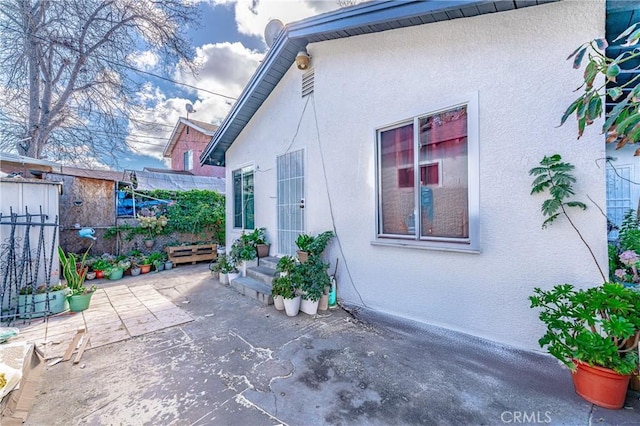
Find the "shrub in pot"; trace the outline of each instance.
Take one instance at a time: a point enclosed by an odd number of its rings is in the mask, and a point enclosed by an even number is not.
[[[542,214],[547,217],[543,223],[543,229],[560,217],[565,217],[585,245],[604,283],[600,286],[587,289],[576,289],[570,284],[557,285],[550,290],[534,289],[534,294],[530,297],[531,307],[541,310],[539,316],[548,329],[538,343],[571,370],[576,392],[586,400],[600,406],[615,409],[623,406],[630,377],[638,368],[638,342],[640,338],[640,294],[617,283],[609,283],[593,251],[567,212],[572,208],[586,209],[586,204],[571,199],[574,194],[572,185],[576,180],[572,173],[574,166],[561,160],[560,154],[545,156],[538,167],[530,170],[530,175],[536,176],[532,184],[532,194],[547,193],[551,197],[542,203]]]
[[[104,271],[108,269],[110,266],[110,262],[107,260],[102,258],[98,258],[91,264],[91,268],[96,272],[96,278],[103,278],[104,276]]]
[[[20,318],[34,318],[44,316],[47,309],[47,297],[49,301],[48,306],[48,314],[55,315],[68,309],[68,303],[66,298],[68,290],[66,285],[62,284],[50,286],[47,291],[47,286],[43,284],[34,289],[28,286],[20,289],[18,299],[18,312]]]
[[[326,286],[330,285],[330,278],[327,272],[330,263],[323,262],[320,255],[313,254],[308,257],[306,262],[298,264],[293,272],[294,278],[298,276],[300,281],[299,288],[302,295],[301,310],[306,313],[312,315],[317,314],[318,304]]]
[[[329,242],[335,235],[332,231],[325,231],[315,236],[313,236],[306,234],[299,234],[295,242],[298,249],[297,253],[300,261],[305,262],[310,255],[314,255],[321,256]]]
[[[550,290],[534,289],[534,295],[530,297],[531,307],[541,309],[539,316],[547,328],[545,335],[539,340],[539,344],[571,370],[578,394],[592,403],[608,408],[621,408],[624,402],[630,375],[638,371],[638,356],[637,347],[640,340],[640,294],[617,283],[606,283],[601,286],[587,289],[576,289],[570,284],[557,285]],[[596,384],[595,396],[582,386],[588,385],[579,375],[586,365],[608,370],[614,381],[618,382],[617,391],[609,385]]]
[[[255,229],[251,232],[247,234],[247,239],[249,244],[255,248],[258,258],[268,257],[269,251],[269,245],[266,236],[266,228],[263,227]]]
[[[214,263],[209,268],[214,272],[219,272],[219,279],[221,284],[227,285],[230,283],[229,278],[229,274],[233,274],[238,273],[234,258],[230,255],[226,255],[221,257]]]
[[[278,263],[276,266],[276,272],[278,275],[272,282],[272,291],[271,293],[274,299],[274,305],[277,310],[284,310],[285,308],[283,297],[286,296],[290,299],[296,296],[295,292],[295,288],[290,278],[290,276],[296,265],[296,261],[294,257],[286,255],[279,259]]]
[[[246,277],[246,270],[250,263],[257,260],[257,253],[256,248],[249,235],[243,232],[238,240],[235,240],[231,247],[230,256],[234,259],[234,263],[238,265],[242,271],[242,275]]]
[[[58,253],[62,269],[62,274],[66,280],[69,291],[68,300],[71,311],[78,312],[88,308],[92,294],[96,291],[96,285],[87,288],[84,284],[88,268],[85,263],[89,248],[79,260],[74,253],[65,253],[61,247],[58,247]]]

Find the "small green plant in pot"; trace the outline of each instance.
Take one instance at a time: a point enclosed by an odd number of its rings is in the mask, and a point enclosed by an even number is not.
[[[322,255],[328,244],[335,235],[332,231],[325,231],[315,236],[313,236],[306,234],[299,234],[295,242],[298,249],[298,257],[301,262],[305,262],[310,255]]]
[[[71,253],[65,253],[61,246],[58,246],[58,253],[62,269],[62,274],[66,280],[69,291],[68,299],[69,299],[70,310],[76,312],[87,309],[89,305],[91,296],[96,290],[95,284],[88,288],[84,284],[88,268],[85,263],[90,247],[85,252],[79,260],[75,254]]]

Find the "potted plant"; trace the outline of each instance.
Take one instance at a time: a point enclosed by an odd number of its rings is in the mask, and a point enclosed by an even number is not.
[[[550,290],[534,289],[534,294],[529,298],[532,308],[540,309],[539,317],[547,329],[539,344],[571,369],[576,392],[587,401],[608,408],[622,408],[630,377],[638,368],[638,343],[640,339],[640,294],[617,283],[608,283],[591,248],[569,215],[569,208],[587,209],[585,204],[571,199],[574,194],[573,183],[577,180],[571,173],[575,166],[565,162],[557,154],[549,157],[545,156],[538,167],[531,169],[530,175],[536,176],[532,184],[532,194],[547,193],[551,197],[542,203],[542,212],[545,217],[543,228],[564,216],[582,240],[593,260],[604,284],[593,288],[576,290],[571,284],[556,285]],[[637,258],[628,254],[624,261],[634,265]]]
[[[240,237],[232,243],[230,254],[234,259],[237,265],[238,263],[243,276],[246,276],[247,267],[256,266],[257,264],[257,254],[255,246],[252,241],[250,235],[243,232]]]
[[[155,244],[155,239],[159,234],[163,232],[165,226],[168,224],[169,220],[165,215],[159,213],[154,210],[145,208],[140,211],[137,217],[140,224],[140,227],[144,229],[146,233],[146,237],[144,240],[145,247],[150,248]]]
[[[141,274],[145,274],[150,272],[152,264],[152,260],[150,260],[148,256],[142,256],[140,259],[140,264]]]
[[[280,258],[276,266],[276,272],[278,275],[272,282],[272,293],[275,308],[280,311],[285,309],[283,297],[286,295],[292,298],[296,295],[294,294],[290,294],[289,289],[291,286],[291,280],[281,279],[286,277],[294,270],[296,263],[296,259],[292,256],[286,255]]]
[[[18,297],[18,312],[20,318],[34,318],[44,316],[46,310],[50,315],[55,315],[68,309],[68,302],[66,297],[68,292],[67,286],[63,284],[54,285],[49,287],[47,292],[47,286],[43,284],[39,286],[35,290],[29,286],[21,288]],[[49,302],[47,306],[47,298]]]
[[[89,307],[91,297],[96,289],[95,284],[88,288],[84,284],[85,279],[88,268],[85,264],[85,262],[89,249],[83,254],[79,261],[75,254],[71,253],[66,254],[62,248],[58,245],[58,253],[62,267],[62,273],[66,281],[69,292],[68,298],[70,310],[74,312],[83,311]]]
[[[117,280],[122,278],[125,270],[129,269],[131,266],[131,262],[128,260],[121,260],[109,267],[109,271],[108,278],[111,280]],[[106,270],[105,273],[106,275]]]
[[[310,250],[311,244],[314,240],[312,236],[307,234],[299,234],[295,242],[298,249],[297,252],[298,259],[302,262],[306,262]]]
[[[300,308],[301,311],[310,315],[315,315],[318,309],[319,301],[326,287],[330,285],[330,278],[327,272],[329,264],[322,261],[320,255],[314,254],[309,256],[307,261],[296,266],[296,272],[301,278],[299,287],[302,297]]]
[[[238,271],[236,267],[234,258],[229,255],[226,255],[219,258],[217,262],[211,266],[212,270],[219,272],[219,277],[220,283],[226,285],[230,284],[230,274],[235,275],[231,278],[236,278]]]
[[[638,358],[637,347],[640,340],[640,294],[617,283],[606,283],[598,287],[577,290],[570,284],[556,285],[553,289],[546,291],[536,288],[530,299],[532,308],[541,308],[539,317],[547,328],[545,335],[539,341],[541,347],[545,348],[571,370],[574,384],[577,393],[588,401],[605,408],[616,409],[623,406],[631,374],[638,371]]]
[[[164,270],[164,263],[166,259],[165,254],[164,252],[156,251],[151,253],[150,253],[147,258],[151,265],[153,265],[156,271],[158,272]]]
[[[269,254],[269,245],[266,238],[266,228],[262,227],[261,228],[257,228],[247,235],[251,245],[255,247],[257,253],[257,257],[260,258],[267,257]]]
[[[299,234],[296,240],[296,245],[298,248],[297,254],[300,261],[305,263],[309,255],[322,255],[329,242],[335,235],[332,231],[325,231],[315,236],[313,236],[306,234]]]
[[[96,273],[96,278],[104,278],[104,271],[110,267],[110,265],[109,261],[101,257],[96,259],[96,260],[92,262],[91,267]]]
[[[137,276],[141,274],[141,266],[137,263],[139,262],[139,258],[135,257],[131,257],[130,260],[131,265],[130,270],[131,276]]]

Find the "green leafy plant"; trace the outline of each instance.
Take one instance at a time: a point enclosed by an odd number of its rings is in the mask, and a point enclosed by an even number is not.
[[[619,238],[620,250],[623,251],[631,250],[640,253],[640,222],[634,210],[630,210],[624,215],[619,232]]]
[[[212,265],[211,270],[219,272],[225,274],[232,273],[236,273],[237,269],[236,264],[234,258],[229,255],[225,255],[227,256],[222,256]]]
[[[210,235],[215,243],[225,242],[225,196],[215,191],[205,190],[173,191],[158,190],[148,192],[151,196],[162,199],[170,199],[175,201],[167,206],[166,213],[169,220],[169,229],[174,232],[178,232],[192,234],[201,238]]]
[[[146,264],[150,264],[154,265],[157,268],[160,264],[164,263],[167,258],[167,256],[165,252],[158,251],[154,251],[147,256],[146,259],[149,263]]]
[[[232,244],[230,253],[233,258],[237,261],[248,261],[256,259],[257,257],[256,247],[250,235],[243,231],[240,237]]]
[[[532,308],[541,308],[539,317],[547,328],[545,335],[539,340],[539,344],[573,371],[576,369],[575,360],[611,369],[620,374],[631,374],[638,369],[638,359],[637,346],[640,339],[640,298],[637,292],[614,283],[606,283],[601,286],[578,291],[570,284],[556,285],[552,290],[544,291],[539,288],[534,288],[534,295],[529,297]]]
[[[306,234],[299,234],[296,240],[296,245],[300,251],[306,252],[312,255],[321,255],[326,248],[329,242],[335,235],[332,231],[325,231],[315,236],[313,236]]]
[[[67,289],[67,285],[61,283],[61,284],[50,286],[48,291],[53,292]],[[29,295],[34,293],[34,289],[29,286],[20,289],[19,292],[20,295]],[[46,293],[47,289],[46,285],[43,284],[35,288],[35,294],[42,294]]]
[[[297,287],[300,291],[304,293],[304,298],[313,301],[319,300],[323,293],[325,287],[330,285],[330,278],[327,272],[330,263],[323,262],[320,255],[311,254],[306,262],[297,264],[291,274],[295,282],[299,280]]]
[[[261,228],[257,228],[247,234],[247,241],[255,247],[259,244],[267,244],[266,233],[266,228],[262,227]]]
[[[111,264],[108,260],[102,258],[98,258],[91,264],[91,268],[95,271],[104,271],[108,268],[109,268]]]
[[[546,218],[541,226],[545,228],[560,216],[564,216],[578,235],[588,250],[602,278],[603,282],[607,281],[606,277],[601,268],[591,248],[573,221],[568,213],[568,208],[576,207],[585,210],[587,206],[582,202],[569,200],[574,194],[573,184],[577,181],[571,173],[575,167],[571,164],[563,161],[559,154],[555,154],[550,156],[544,156],[540,162],[540,166],[532,168],[528,174],[536,177],[532,183],[531,194],[546,193],[551,197],[547,199],[542,203],[541,211]]]
[[[276,272],[283,273],[287,274],[293,271],[297,263],[295,257],[286,255],[280,258],[276,266]]]
[[[58,246],[58,253],[62,269],[62,273],[65,279],[71,295],[80,295],[90,293],[95,291],[96,287],[92,286],[88,288],[84,286],[86,275],[88,268],[85,263],[90,247],[89,247],[79,259],[74,253],[65,253],[62,247]]]
[[[293,281],[294,277],[291,275],[282,275],[273,279],[272,284],[272,296],[281,296],[286,299],[293,299],[296,295],[296,289],[295,285]]]
[[[566,59],[573,60],[573,67],[577,69],[581,67],[586,57],[586,63],[583,76],[584,82],[578,89],[583,89],[583,93],[573,102],[569,105],[561,119],[561,126],[575,112],[578,128],[578,139],[582,136],[586,126],[591,124],[603,114],[603,100],[607,96],[618,103],[607,114],[602,130],[607,136],[607,143],[617,142],[616,148],[621,148],[628,143],[636,144],[640,139],[640,112],[638,108],[640,99],[640,88],[638,84],[639,74],[623,84],[617,84],[617,78],[622,73],[634,72],[638,69],[637,60],[640,55],[640,49],[625,50],[614,58],[606,57],[607,41],[600,37],[580,46]],[[613,42],[625,40],[624,46],[635,46],[640,39],[640,30],[637,23],[624,30]],[[603,75],[605,82],[596,86],[595,82],[598,75]],[[640,148],[634,154],[640,156]]]

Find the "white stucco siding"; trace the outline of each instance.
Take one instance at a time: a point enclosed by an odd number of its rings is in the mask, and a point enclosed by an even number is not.
[[[573,120],[558,129],[561,115],[576,95],[573,90],[580,85],[581,71],[573,70],[566,58],[581,43],[604,34],[604,2],[574,2],[570,1],[308,45],[315,71],[315,91],[302,114],[307,98],[300,99],[300,71],[292,67],[227,154],[227,173],[243,162],[256,161],[256,226],[266,226],[275,238],[275,156],[289,149],[307,149],[306,201],[307,231],[313,233],[336,227],[342,252],[334,241],[326,257],[333,264],[340,257],[338,273],[339,297],[353,303],[534,350],[542,329],[527,300],[534,286],[548,287],[565,281],[584,286],[600,284],[599,274],[577,235],[564,219],[542,231],[540,207],[544,197],[531,197],[529,171],[545,155],[558,153],[576,166],[578,198],[589,203],[590,208],[573,216],[606,271],[606,220],[587,198],[587,194],[601,206],[605,205],[604,169],[597,167],[595,160],[604,156],[604,145],[596,122],[578,142]],[[445,106],[466,95],[478,96],[480,253],[469,253],[372,245],[376,231],[375,129]],[[301,117],[299,133],[292,140]],[[324,154],[324,172],[319,146]]]

